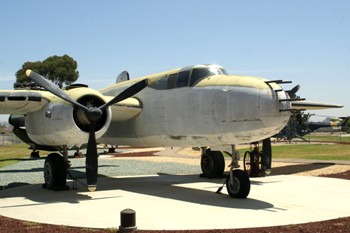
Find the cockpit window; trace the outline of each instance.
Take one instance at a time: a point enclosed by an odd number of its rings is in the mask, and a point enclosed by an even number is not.
[[[184,87],[188,86],[188,84],[190,76],[190,70],[185,71],[179,72],[176,83],[176,87]]]
[[[176,80],[178,73],[174,73],[176,74],[172,74],[168,76],[167,90],[168,89],[172,89],[176,87]]]
[[[226,70],[222,68],[216,67],[207,67],[203,68],[194,68],[192,72],[190,83],[190,86],[194,86],[196,83],[205,78],[214,75],[226,75],[228,74]]]
[[[228,74],[224,68],[216,66],[201,66],[203,67],[191,68],[185,69],[177,73],[170,74],[165,77],[167,78],[164,78],[165,84],[166,89],[169,89],[185,87],[192,87],[196,85],[199,81],[210,76],[217,75],[228,75]]]

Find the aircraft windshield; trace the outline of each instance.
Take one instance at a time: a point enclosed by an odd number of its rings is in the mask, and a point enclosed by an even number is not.
[[[190,86],[194,86],[196,83],[205,78],[214,75],[228,75],[227,71],[225,69],[213,66],[212,67],[194,68],[191,75],[191,79]]]

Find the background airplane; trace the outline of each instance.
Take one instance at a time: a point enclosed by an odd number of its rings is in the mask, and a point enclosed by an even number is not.
[[[344,117],[338,118],[334,120],[330,120],[330,118],[328,118],[323,121],[310,121],[311,114],[297,113],[292,114],[288,123],[281,131],[273,136],[279,140],[285,140],[290,141],[296,138],[303,139],[301,140],[307,141],[304,136],[312,132],[321,128],[330,128],[334,131],[334,126],[338,130],[344,130],[350,117]]]
[[[87,143],[86,170],[88,188],[92,191],[96,189],[98,169],[96,142],[116,145],[149,146],[199,147],[202,149],[201,166],[204,177],[219,177],[223,175],[225,164],[223,153],[213,148],[231,147],[232,165],[226,180],[226,187],[231,197],[246,198],[250,190],[249,176],[241,170],[236,169],[239,158],[234,146],[241,143],[248,143],[267,139],[281,130],[287,123],[292,112],[308,108],[325,108],[342,106],[307,102],[294,95],[300,87],[285,91],[280,84],[291,83],[280,80],[268,80],[256,77],[229,75],[223,67],[216,65],[198,65],[168,71],[131,80],[127,72],[120,73],[115,84],[99,91],[91,89],[84,85],[70,85],[63,91],[32,70],[26,72],[27,76],[46,90],[8,90],[0,91],[0,114],[12,114],[23,115],[25,128],[28,138],[37,145],[55,147],[62,151],[63,156],[53,152],[45,159],[44,170],[45,184],[47,188],[65,186],[68,168],[67,149]],[[265,150],[269,154],[272,150]]]

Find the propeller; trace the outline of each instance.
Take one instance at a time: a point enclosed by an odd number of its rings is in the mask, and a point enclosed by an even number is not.
[[[262,153],[263,161],[263,166],[265,170],[265,174],[268,175],[271,173],[272,159],[272,153],[271,142],[271,138],[267,138],[263,140],[263,149]]]
[[[89,121],[89,135],[87,148],[86,163],[86,171],[87,183],[89,191],[95,191],[97,183],[98,161],[97,145],[96,140],[95,134],[96,128],[96,122],[101,118],[103,110],[116,103],[126,99],[136,94],[148,86],[148,80],[144,79],[134,84],[127,88],[108,102],[98,107],[87,107],[81,104],[74,100],[67,94],[60,89],[52,83],[39,74],[31,70],[27,70],[26,75],[36,83],[41,86],[46,90],[50,92],[56,96],[68,102],[84,111]]]

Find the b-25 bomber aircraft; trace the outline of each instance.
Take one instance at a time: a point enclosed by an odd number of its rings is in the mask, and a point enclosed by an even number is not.
[[[34,71],[27,70],[26,75],[46,90],[0,90],[0,114],[15,114],[23,116],[26,133],[32,142],[41,146],[55,147],[63,152],[63,156],[57,153],[49,154],[45,160],[44,169],[45,184],[48,189],[66,185],[67,159],[67,149],[87,143],[86,162],[86,173],[88,189],[92,191],[96,190],[98,171],[98,155],[96,147],[97,142],[114,145],[178,147],[202,147],[201,167],[204,175],[208,177],[222,176],[225,165],[223,153],[212,148],[230,145],[232,152],[232,166],[226,180],[226,187],[231,197],[246,198],[250,190],[249,176],[241,170],[235,169],[239,159],[234,145],[264,140],[279,132],[288,122],[291,112],[305,108],[342,107],[338,105],[328,105],[306,102],[299,98],[293,98],[298,87],[285,92],[281,85],[289,82],[245,76],[229,75],[223,67],[216,65],[195,65],[130,80],[128,72],[122,72],[118,77],[115,84],[99,91],[94,90],[84,85],[70,85],[63,91]]]

